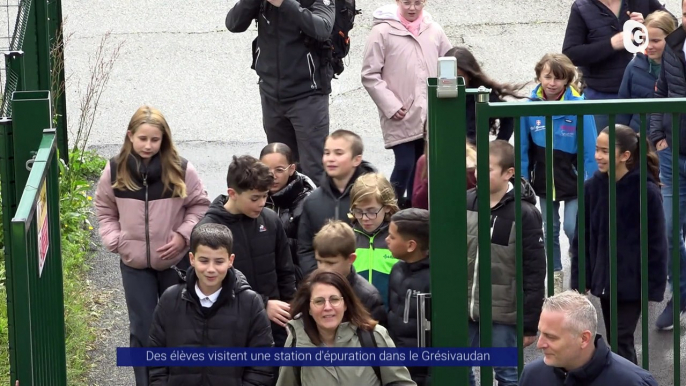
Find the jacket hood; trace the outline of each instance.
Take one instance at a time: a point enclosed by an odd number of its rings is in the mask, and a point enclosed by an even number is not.
[[[372,164],[367,161],[363,160],[359,166],[356,169],[352,177],[348,183],[345,190],[343,194],[334,194],[335,185],[332,178],[327,175],[325,175],[323,183],[320,187],[329,195],[335,197],[339,197],[343,195],[348,194],[352,186],[358,177],[364,174],[373,173],[379,172]]]
[[[206,214],[224,225],[232,223],[241,221],[243,219],[247,219],[250,218],[242,214],[235,215],[227,211],[224,206],[228,200],[228,195],[221,194],[212,202],[207,211]]]
[[[269,197],[276,207],[283,208],[290,207],[298,197],[306,193],[315,189],[316,187],[313,181],[307,176],[296,171],[288,184],[283,189],[276,193],[272,194],[270,193]]]
[[[522,187],[521,192],[522,200],[526,201],[536,206],[536,195],[534,190],[530,183],[523,178],[521,178],[521,185]],[[494,210],[501,206],[508,204],[510,202],[515,200],[515,191],[514,187],[504,195],[499,204],[492,209]],[[509,181],[513,184],[515,183],[515,179],[513,178]]]
[[[573,87],[568,86],[566,89],[561,101],[580,100],[584,100],[585,98],[580,92]],[[531,94],[530,97],[531,100],[539,101],[543,101],[543,94],[542,85],[539,83],[534,89]]]
[[[215,304],[221,304],[229,298],[233,299],[239,293],[252,289],[243,273],[231,267],[227,272],[226,276],[222,282],[222,290]],[[195,272],[194,267],[190,266],[186,271],[185,280],[186,282],[184,290],[183,290],[187,298],[189,294],[191,298],[199,302],[199,300],[195,291],[195,286],[198,280],[197,274]]]
[[[373,13],[373,25],[375,25],[383,23],[387,23],[396,28],[405,30],[405,28],[400,21],[398,14],[398,6],[395,4],[387,4],[376,9]],[[426,10],[422,10],[423,24],[429,24],[433,22],[432,17]]]

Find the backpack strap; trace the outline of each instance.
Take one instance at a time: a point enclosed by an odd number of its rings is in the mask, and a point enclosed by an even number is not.
[[[294,373],[294,377],[296,381],[296,386],[301,386],[302,382],[301,381],[301,367],[299,366],[293,366],[292,368]],[[297,343],[296,339],[296,335],[294,330],[289,324],[288,327],[293,338],[290,346],[291,348],[295,348]]]
[[[361,347],[377,348],[378,346],[374,337],[373,331],[365,330],[358,327],[357,332],[358,330],[358,338],[360,339]],[[381,375],[379,366],[372,366],[373,369],[382,386],[383,386],[383,381]]]

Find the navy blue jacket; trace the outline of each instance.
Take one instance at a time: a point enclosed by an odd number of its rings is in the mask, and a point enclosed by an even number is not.
[[[647,56],[641,53],[637,53],[633,60],[629,64],[626,68],[619,91],[619,99],[625,99],[653,98],[657,79],[650,71],[651,65]],[[622,124],[632,127],[638,133],[640,129],[640,114],[623,114],[617,116],[616,122]],[[646,127],[649,131],[649,120]],[[650,119],[650,113],[646,116]]]
[[[575,65],[579,67],[583,74],[584,79],[588,87],[597,91],[614,94],[618,93],[624,72],[633,55],[623,48],[619,50],[613,50],[611,43],[611,37],[622,31],[624,23],[629,19],[627,11],[642,13],[644,18],[654,11],[664,9],[658,0],[633,1],[633,9],[629,9],[629,0],[624,0],[618,17],[608,8],[598,0],[576,0],[572,5],[563,43],[562,53],[569,57]]]
[[[686,97],[686,59],[684,56],[683,47],[686,40],[686,31],[681,26],[665,38],[666,44],[662,59],[662,65],[661,72],[655,90],[655,98],[681,98]],[[653,145],[665,138],[670,148],[673,148],[672,137],[672,114],[651,113],[650,132],[649,138]],[[679,154],[686,155],[686,115],[680,113],[680,123],[679,121],[680,133]]]
[[[611,351],[600,335],[596,335],[595,342],[595,351],[590,361],[580,368],[567,373],[564,369],[545,365],[543,358],[539,358],[524,367],[519,382],[519,386],[606,386],[610,385],[625,386],[658,386],[657,382],[650,373]]]
[[[641,299],[641,239],[646,239],[643,235],[647,233],[648,251],[648,297],[650,301],[659,302],[663,300],[666,285],[668,254],[667,237],[661,192],[656,182],[648,175],[647,198],[648,230],[640,231],[640,168],[634,168],[616,183],[617,257],[618,301],[636,301]],[[585,185],[585,232],[586,248],[585,252],[586,270],[586,288],[590,289],[593,295],[608,297],[610,292],[609,259],[609,179],[607,173],[597,172]],[[584,289],[578,288],[578,244],[579,234],[578,229],[570,247],[572,271],[571,288],[583,293]]]

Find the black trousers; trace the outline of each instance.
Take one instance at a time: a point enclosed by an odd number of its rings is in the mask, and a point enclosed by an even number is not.
[[[263,118],[263,125],[267,138],[268,143],[279,142],[289,146],[295,159],[303,173],[309,177],[319,186],[324,176],[324,169],[322,160],[325,141],[329,133],[329,95],[314,95],[290,102],[280,102],[272,99],[261,93],[261,102]]]
[[[616,353],[637,365],[637,357],[634,342],[634,333],[636,329],[637,323],[641,314],[641,301],[618,301],[617,308],[617,348]],[[611,314],[609,297],[601,297],[600,300],[606,332],[606,342],[610,345],[611,334],[610,323],[610,318]]]

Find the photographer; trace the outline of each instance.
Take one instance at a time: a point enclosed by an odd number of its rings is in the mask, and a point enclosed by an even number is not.
[[[258,35],[252,46],[253,60],[252,68],[258,73],[263,115],[263,124],[268,143],[283,142],[293,150],[295,161],[300,163],[303,173],[319,184],[324,172],[321,161],[325,139],[329,131],[329,97],[333,72],[331,64],[319,54],[322,50],[321,43],[330,38],[335,18],[335,0],[306,0],[311,6],[295,0],[239,0],[226,16],[226,26],[230,32],[245,32],[253,20],[257,19]]]

